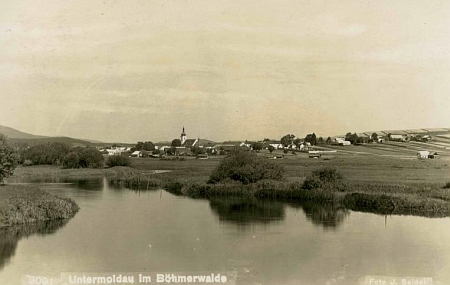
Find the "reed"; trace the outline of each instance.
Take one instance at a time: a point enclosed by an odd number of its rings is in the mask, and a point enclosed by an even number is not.
[[[4,225],[26,224],[33,223],[37,221],[42,221],[58,219],[65,219],[73,217],[79,209],[78,205],[74,201],[69,198],[59,197],[48,193],[42,190],[29,186],[6,186],[0,187],[0,197],[2,202],[0,204],[0,222]]]

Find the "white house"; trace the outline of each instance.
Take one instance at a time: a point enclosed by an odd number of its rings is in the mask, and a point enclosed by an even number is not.
[[[351,142],[346,140],[343,138],[337,137],[336,139],[335,137],[335,142],[340,145],[344,146],[351,145]]]
[[[406,140],[406,135],[398,134],[391,134],[390,136],[390,140],[395,141],[406,141],[407,139]]]
[[[142,151],[135,151],[130,155],[133,157],[141,157],[142,155]]]
[[[427,159],[429,157],[430,153],[429,151],[420,151],[417,153],[417,157],[420,159]]]

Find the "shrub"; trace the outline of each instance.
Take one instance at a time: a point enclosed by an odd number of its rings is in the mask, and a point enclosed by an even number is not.
[[[257,157],[255,153],[242,149],[236,149],[223,159],[214,171],[210,175],[209,183],[217,183],[229,179],[242,182],[244,184],[254,183],[260,180],[267,179],[282,180],[284,170],[282,166],[261,157]]]
[[[327,167],[322,169],[314,170],[311,175],[307,177],[303,183],[302,188],[308,190],[312,189],[325,188],[331,188],[336,190],[343,191],[345,186],[343,182],[343,176],[338,172],[336,168],[331,168]]]
[[[58,165],[64,159],[65,155],[69,152],[70,148],[67,144],[58,142],[49,143],[39,144],[32,146],[23,152],[23,157],[25,160],[29,160],[35,165],[49,164],[50,165],[54,164]]]
[[[79,168],[79,155],[75,152],[70,152],[65,156],[63,160],[63,164],[65,168]]]
[[[89,147],[75,147],[64,157],[63,164],[65,168],[99,168],[103,166],[104,160],[103,156],[100,151],[95,148]]]
[[[17,159],[15,154],[12,148],[7,144],[6,138],[7,137],[2,134],[0,134],[0,185],[3,181],[3,178],[10,176],[15,168]]]
[[[106,160],[106,164],[108,167],[121,166],[131,166],[131,162],[129,158],[124,156],[116,155],[112,155],[114,156],[108,156],[108,158]]]
[[[442,187],[445,189],[450,189],[450,182],[448,182]]]

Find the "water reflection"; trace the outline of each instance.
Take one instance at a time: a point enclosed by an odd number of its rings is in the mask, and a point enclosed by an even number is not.
[[[227,199],[214,199],[210,200],[210,207],[213,213],[219,216],[219,220],[222,221],[229,222],[242,225],[242,224],[257,223],[267,223],[284,219],[285,215],[283,203],[265,200],[261,200],[246,198],[229,198]]]
[[[294,208],[299,208],[303,210],[306,215],[307,219],[311,221],[314,225],[323,227],[325,229],[335,229],[339,227],[344,221],[350,213],[342,204],[334,203],[328,203],[306,202],[299,203],[289,203],[290,206]]]
[[[36,234],[41,236],[50,235],[54,233],[65,226],[68,220],[53,220],[49,221],[42,221],[31,224],[23,225],[18,225],[6,227],[0,227],[0,271],[4,267],[15,254],[18,243],[20,239],[28,237],[32,235]]]
[[[293,208],[303,210],[307,218],[313,225],[321,227],[325,229],[335,229],[342,224],[350,212],[343,205],[334,203],[300,202],[278,202],[270,200],[263,200],[244,198],[230,198],[226,199],[214,199],[210,200],[210,207],[213,213],[217,214],[220,221],[228,222],[240,225],[254,223],[268,223],[285,219],[285,203]]]
[[[66,178],[61,181],[64,183],[68,183],[72,184],[75,188],[80,189],[92,191],[100,191],[103,189],[104,185],[104,179],[102,178],[79,179],[68,178]]]

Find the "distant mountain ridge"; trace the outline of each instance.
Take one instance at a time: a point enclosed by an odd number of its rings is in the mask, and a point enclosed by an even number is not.
[[[19,131],[15,129],[8,127],[0,125],[0,133],[5,135],[10,139],[35,139],[46,138],[46,136],[34,135]]]
[[[60,136],[62,137],[51,137],[47,136],[35,135],[23,132],[6,126],[0,125],[0,134],[6,135],[9,140],[13,141],[26,143],[33,144],[45,143],[50,142],[59,142],[66,143],[73,146],[91,145],[98,144],[105,144],[97,141],[92,141],[83,139],[79,139],[68,137]]]
[[[73,146],[88,145],[98,145],[102,146],[106,144],[113,144],[87,139],[80,139],[62,136],[60,137],[53,137],[29,134],[6,126],[0,125],[0,134],[6,135],[9,140],[33,144],[49,142],[62,142]],[[437,135],[443,137],[450,136],[450,128],[424,128],[422,129],[415,129],[393,130],[384,130],[365,132],[361,132],[361,134],[365,134],[369,136],[374,132],[385,137],[388,133],[395,134],[428,134],[432,136]],[[209,145],[216,144],[216,142],[204,139],[200,139],[200,145]],[[155,145],[161,146],[172,144],[168,141],[155,142]],[[119,145],[134,145],[129,143],[116,143]],[[337,135],[332,137],[338,137]]]

